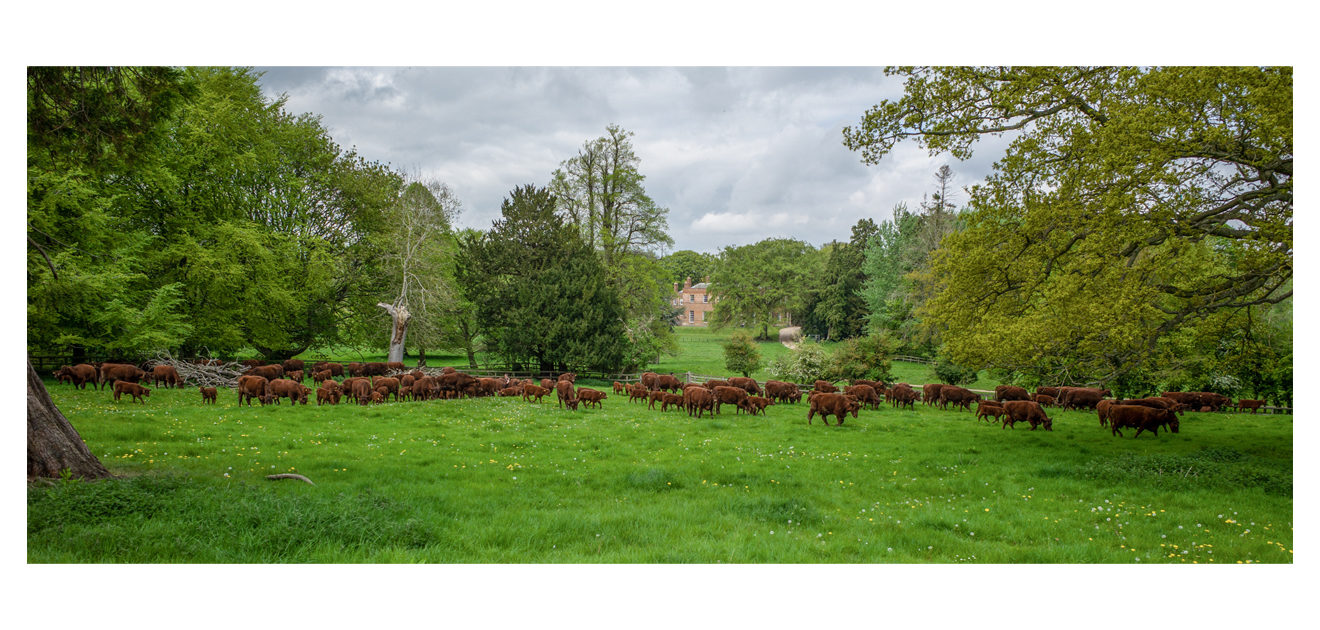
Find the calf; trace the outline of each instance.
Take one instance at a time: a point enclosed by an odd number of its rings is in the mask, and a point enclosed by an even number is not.
[[[1043,394],[1034,394],[1034,401],[1044,407],[1047,406],[1054,406],[1056,402],[1055,398],[1049,395]]]
[[[286,374],[293,371],[304,371],[305,365],[304,360],[294,359],[289,359],[282,362],[281,366]]]
[[[280,378],[268,381],[269,393],[273,394],[274,400],[278,404],[280,398],[288,398],[292,404],[306,404],[308,389],[304,386],[297,382],[289,379]]]
[[[1028,401],[1033,399],[1024,388],[1010,385],[1000,385],[995,388],[994,400],[1001,402],[1008,400],[1013,400]]]
[[[314,371],[312,375],[314,383],[319,384],[327,380],[332,379],[333,373],[329,370],[322,370],[320,371]]]
[[[510,397],[521,396],[523,387],[511,386],[499,390],[497,393],[499,397]]]
[[[939,402],[941,389],[944,385],[939,383],[923,384],[923,394],[922,398],[925,405],[929,406]]]
[[[299,370],[287,371],[286,369],[286,378],[301,383],[304,379],[305,370]]]
[[[113,392],[113,398],[117,403],[120,399],[122,394],[127,393],[131,395],[131,400],[146,404],[142,397],[149,397],[152,391],[136,383],[124,381],[119,381],[114,383]]]
[[[628,398],[629,404],[635,400],[645,400],[649,393],[646,387],[645,387],[639,383],[627,386]]]
[[[952,403],[956,406],[964,409],[970,411],[970,404],[981,399],[980,395],[973,392],[965,388],[951,385],[942,385],[939,394],[939,401],[942,408],[947,408],[948,404]]]
[[[678,379],[672,374],[663,374],[658,376],[657,387],[660,389],[676,393],[680,392],[682,389],[682,385]]]
[[[776,404],[768,398],[760,396],[748,396],[740,406],[750,414],[755,415],[759,412],[763,417],[766,413],[764,408]]]
[[[542,397],[549,393],[550,390],[536,385],[524,385],[522,392],[522,399],[527,402],[530,398],[533,402],[540,403],[542,398]]]
[[[901,388],[896,386],[890,393],[893,399],[894,406],[900,408],[906,407],[913,410],[915,401],[920,397],[920,394],[910,388]]]
[[[576,394],[579,402],[584,403],[588,406],[594,405],[598,408],[602,408],[602,401],[608,397],[605,393],[591,388],[583,387],[578,387]]]
[[[714,412],[714,394],[709,390],[704,387],[698,386],[694,386],[685,388],[683,394],[683,403],[690,417],[695,411],[696,417],[700,418],[705,411],[710,411],[713,416]]]
[[[983,418],[992,423],[998,421],[1004,416],[1006,412],[1002,404],[996,401],[984,400],[978,401],[976,418],[978,421]]]
[[[1112,434],[1122,437],[1121,428],[1134,427],[1138,429],[1134,437],[1139,436],[1141,432],[1147,431],[1158,436],[1158,427],[1167,425],[1169,432],[1178,433],[1179,423],[1175,413],[1167,409],[1159,409],[1143,406],[1125,405],[1111,405],[1108,414]]]
[[[665,392],[662,397],[661,410],[662,412],[666,411],[670,407],[683,408],[683,397],[681,394],[677,394]]]
[[[317,403],[319,407],[326,402],[332,405],[337,405],[340,397],[338,390],[323,388],[317,388]]]
[[[615,381],[613,384],[613,392],[616,394],[620,394],[624,393],[624,386],[621,382]]]
[[[91,382],[95,387],[98,372],[97,368],[89,364],[80,364],[72,366],[63,366],[54,374],[62,380],[66,379],[79,389],[86,389],[86,383]]]
[[[661,402],[663,400],[663,396],[666,392],[657,389],[648,393],[648,409],[654,409],[657,402]]]
[[[214,387],[199,387],[202,396],[203,404],[209,403],[211,404],[215,404],[217,400],[217,389]]]
[[[765,381],[765,392],[767,397],[777,402],[792,403],[799,401],[802,396],[796,384],[772,380]]]
[[[868,405],[873,409],[878,409],[880,402],[879,395],[873,386],[865,384],[850,385],[844,389],[844,393],[856,397],[861,404]]]
[[[654,390],[658,389],[658,382],[659,374],[652,372],[644,372],[640,378],[640,384],[648,390]]]
[[[1237,408],[1239,412],[1245,409],[1251,409],[1252,414],[1254,414],[1260,409],[1264,407],[1266,400],[1240,399],[1237,404]]]
[[[816,380],[814,383],[814,390],[823,393],[836,393],[840,390],[830,382],[822,380]]]

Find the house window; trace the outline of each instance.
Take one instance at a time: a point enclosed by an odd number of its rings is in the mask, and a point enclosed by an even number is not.
[[[694,318],[694,311],[689,311],[689,323],[694,323],[695,319]]]
[[[702,295],[703,299],[703,303],[708,303],[708,294],[704,294]]]
[[[689,301],[691,302],[695,302],[695,294],[689,294]]]

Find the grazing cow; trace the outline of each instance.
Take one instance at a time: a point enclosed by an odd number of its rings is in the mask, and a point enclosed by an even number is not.
[[[799,401],[802,395],[796,384],[773,380],[767,380],[765,383],[765,392],[768,397],[777,402],[792,403]]]
[[[658,384],[659,374],[652,372],[643,372],[640,378],[640,383],[648,390],[654,391],[654,390],[658,389]]]
[[[303,382],[305,373],[303,370],[296,370],[290,371],[286,370],[285,377],[290,380],[297,382]]]
[[[584,403],[588,406],[594,405],[598,408],[602,408],[602,401],[608,397],[604,392],[591,388],[583,387],[578,387],[576,394],[579,402]]]
[[[281,398],[289,398],[292,404],[307,403],[307,394],[310,390],[296,381],[280,378],[269,381],[269,391],[274,397],[275,402],[278,404]]]
[[[571,372],[562,374],[557,379],[561,381],[566,380],[571,383],[575,383],[576,374]]]
[[[372,391],[370,397],[370,402],[373,404],[384,404],[389,393],[385,388],[379,388]]]
[[[243,373],[245,375],[259,376],[271,380],[282,377],[284,373],[283,367],[279,365],[262,365],[252,367]]]
[[[849,385],[844,389],[844,393],[856,397],[861,404],[868,405],[873,409],[879,409],[880,397],[873,386],[865,384]]]
[[[368,362],[363,364],[361,370],[363,376],[383,376],[389,373],[390,369],[387,363],[383,362]]]
[[[649,392],[645,387],[639,383],[635,383],[627,386],[628,400],[629,404],[635,400],[646,400]]]
[[[755,415],[759,412],[762,416],[766,415],[765,408],[775,404],[771,399],[760,396],[748,396],[740,407],[752,415]]]
[[[182,388],[183,384],[183,379],[178,373],[175,367],[167,365],[157,365],[151,368],[149,377],[154,386],[164,383],[166,387]]]
[[[256,397],[262,405],[269,404],[270,399],[267,395],[269,387],[269,381],[264,377],[252,375],[242,375],[237,382],[237,388],[240,406],[246,401],[247,405],[251,407],[251,400]]]
[[[896,387],[891,390],[894,406],[900,408],[906,407],[913,410],[915,401],[920,397],[919,393],[909,387]]]
[[[312,370],[313,374],[323,371],[329,371],[332,376],[343,376],[344,372],[344,366],[339,363],[334,363],[323,361],[314,363]]]
[[[715,402],[715,413],[719,414],[722,404],[734,404],[736,408],[741,409],[743,401],[748,398],[748,394],[743,388],[732,386],[717,386],[713,391]]]
[[[521,396],[522,388],[511,386],[500,389],[497,393],[498,396],[503,397],[512,397]]]
[[[731,386],[727,380],[717,379],[712,379],[704,382],[702,384],[707,390],[714,391],[715,387],[727,386]]]
[[[1251,409],[1252,414],[1255,414],[1259,409],[1263,408],[1266,402],[1265,400],[1244,399],[1240,399],[1237,404],[1237,408],[1239,412],[1245,409]]]
[[[978,421],[983,418],[992,423],[1000,420],[1006,413],[1006,411],[1000,402],[988,400],[981,400],[977,402],[977,409],[976,418]]]
[[[1206,407],[1210,407],[1210,411],[1215,412],[1220,411],[1223,407],[1232,406],[1232,400],[1224,395],[1212,392],[1194,392],[1199,398],[1201,406]]]
[[[1048,431],[1052,431],[1052,419],[1047,416],[1042,408],[1036,403],[1032,401],[1006,401],[1002,403],[1006,412],[1002,427],[1012,428],[1016,422],[1028,422],[1031,426],[1031,430],[1036,430],[1039,425]]]
[[[560,409],[566,405],[571,410],[576,410],[578,405],[578,400],[574,388],[573,382],[568,380],[561,380],[556,383],[555,389],[559,403]]]
[[[662,398],[661,411],[664,412],[670,407],[683,408],[683,397],[681,394],[677,394],[665,392]]]
[[[624,393],[625,386],[621,382],[615,381],[613,383],[613,392],[616,394],[620,394]]]
[[[327,380],[332,379],[332,372],[329,370],[322,370],[320,371],[314,371],[312,375],[314,383],[319,384]]]
[[[942,385],[938,395],[941,408],[946,409],[949,403],[951,403],[966,410],[970,411],[970,404],[974,401],[981,400],[981,396],[965,388],[951,385]]]
[[[1103,398],[1111,392],[1107,389],[1072,387],[1063,389],[1059,402],[1061,407],[1066,410],[1073,409],[1094,409]]]
[[[328,403],[332,405],[337,405],[339,401],[339,391],[331,389],[319,388],[316,390],[317,396],[317,403],[320,407],[323,403]]]
[[[1035,394],[1038,395],[1044,395],[1049,396],[1057,400],[1061,396],[1060,387],[1037,387]]]
[[[1100,425],[1102,427],[1108,426],[1109,418],[1109,409],[1117,402],[1109,399],[1103,399],[1097,403],[1096,408]]]
[[[240,364],[244,366],[249,368],[254,367],[265,365],[267,363],[263,360],[259,359],[248,359],[240,362]]]
[[[648,393],[648,409],[654,409],[657,402],[662,402],[663,396],[666,392],[657,389]]]
[[[304,360],[294,359],[289,359],[282,362],[281,366],[286,374],[293,371],[304,371],[305,365]]]
[[[62,366],[55,374],[57,378],[67,379],[78,389],[86,389],[86,385],[89,381],[95,386],[98,372],[97,368],[89,364],[78,364],[73,366]]]
[[[550,390],[536,385],[524,385],[522,392],[522,399],[526,401],[533,398],[533,402],[540,403],[542,397],[549,393]]]
[[[682,389],[682,385],[678,379],[672,373],[659,375],[657,383],[658,388],[664,390],[676,393],[680,392]]]
[[[406,386],[410,386],[416,381],[416,377],[411,374],[406,374],[400,377],[399,376],[400,387]]]
[[[710,390],[700,386],[686,387],[683,393],[683,403],[690,417],[695,411],[696,417],[700,418],[705,411],[710,411],[713,416],[714,412],[714,395]]]
[[[856,419],[860,404],[856,398],[845,394],[835,393],[818,393],[809,397],[808,424],[810,424],[814,415],[819,413],[824,423],[829,426],[828,418],[831,414],[837,416],[837,425],[842,425],[847,414],[851,413]]]
[[[1034,401],[1043,406],[1055,406],[1056,402],[1055,398],[1049,395],[1041,394],[1034,394]]]
[[[941,389],[944,385],[939,383],[923,384],[923,396],[922,398],[925,405],[930,406],[939,402]]]
[[[104,390],[106,384],[113,384],[119,381],[124,381],[132,383],[138,382],[144,378],[147,373],[136,366],[127,364],[103,363],[100,367],[98,382],[100,390]]]
[[[816,380],[814,383],[814,390],[823,393],[837,393],[840,391],[832,383],[822,380]]]
[[[1000,385],[995,388],[994,400],[1002,402],[1008,400],[1029,401],[1033,399],[1024,388],[1010,385]]]
[[[1158,427],[1167,425],[1169,432],[1178,433],[1179,423],[1175,413],[1167,409],[1160,409],[1144,406],[1123,404],[1110,406],[1108,413],[1112,435],[1122,437],[1121,428],[1134,427],[1138,429],[1134,437],[1139,436],[1141,432],[1147,431],[1158,436]]]
[[[732,377],[727,380],[731,386],[742,388],[750,395],[760,396],[762,392],[755,379],[744,377]]]
[[[1185,406],[1174,399],[1162,397],[1149,397],[1138,399],[1127,399],[1115,402],[1116,404],[1131,405],[1135,405],[1161,409],[1166,409],[1179,414],[1183,413]]]
[[[217,400],[217,389],[214,387],[199,387],[202,396],[203,404],[210,403],[215,404]]]
[[[403,373],[406,369],[402,362],[387,362],[385,365],[387,372],[385,373]]]
[[[442,396],[449,397],[457,397],[462,394],[467,394],[471,397],[475,396],[476,390],[478,383],[477,379],[468,374],[455,371],[456,372],[445,373],[438,377],[434,377],[439,387],[439,391],[443,392]]]
[[[345,379],[340,383],[340,387],[345,397],[356,401],[357,398],[354,392],[354,385],[359,381],[370,381],[363,377],[350,377]],[[336,382],[332,380],[321,383],[324,387],[326,383]]]
[[[392,377],[381,377],[374,379],[372,385],[373,389],[385,388],[389,394],[393,394],[395,402],[398,402],[400,384],[399,379]]]
[[[118,381],[114,383],[113,392],[113,398],[117,403],[120,399],[122,394],[127,393],[131,395],[131,400],[144,403],[143,397],[148,397],[152,391],[136,383],[125,381]]]
[[[369,380],[364,377],[358,377],[352,381],[350,392],[360,405],[365,405],[371,400],[373,389]]]

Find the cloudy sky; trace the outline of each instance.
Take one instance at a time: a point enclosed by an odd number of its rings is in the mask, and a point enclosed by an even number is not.
[[[868,166],[842,144],[841,128],[858,123],[868,107],[901,95],[901,83],[876,68],[773,67],[648,67],[644,68],[530,67],[258,67],[267,96],[287,94],[289,111],[318,113],[336,141],[369,159],[386,162],[407,173],[438,178],[455,189],[464,205],[460,226],[487,229],[497,216],[501,200],[518,184],[548,185],[551,173],[587,141],[605,134],[606,125],[616,124],[631,132],[648,193],[668,210],[674,248],[711,252],[772,237],[793,237],[816,245],[849,238],[849,229],[859,218],[888,219],[899,201],[913,209],[934,186],[933,173],[941,164],[951,164],[958,189],[982,180],[1005,143],[985,144],[972,161],[960,163],[946,155],[933,157],[909,142],[877,166]]]

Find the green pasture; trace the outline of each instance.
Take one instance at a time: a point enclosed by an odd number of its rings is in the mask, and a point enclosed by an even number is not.
[[[112,401],[111,393],[46,382],[54,399],[94,452],[119,478],[111,481],[34,483],[29,487],[27,547],[29,562],[126,563],[427,562],[472,563],[1291,563],[1293,543],[1292,416],[1188,413],[1178,434],[1113,437],[1091,413],[1053,411],[1054,432],[1008,429],[974,420],[970,413],[929,408],[864,410],[841,427],[806,421],[806,404],[772,406],[765,417],[747,417],[728,407],[716,418],[653,411],[612,393],[600,409],[560,410],[552,400],[538,404],[503,398],[391,403],[376,406],[237,406],[234,392],[222,390],[219,405],[203,406],[197,389],[155,390],[145,404]],[[299,472],[316,482],[268,481],[266,474]]]

